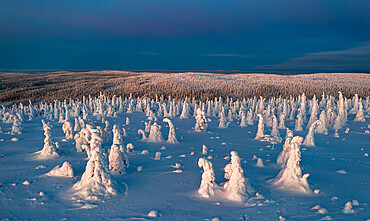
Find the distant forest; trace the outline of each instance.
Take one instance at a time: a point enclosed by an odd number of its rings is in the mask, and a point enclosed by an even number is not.
[[[0,73],[0,102],[3,106],[21,102],[26,103],[30,100],[34,102],[52,102],[57,99],[75,99],[90,95],[95,97],[101,92],[108,96],[127,96],[131,94],[135,97],[142,96],[153,98],[157,95],[162,95],[166,98],[170,97],[177,98],[194,97],[202,100],[211,99],[218,97],[239,99],[260,96],[267,98],[272,97],[296,97],[304,92],[309,99],[315,94],[320,99],[321,94],[337,96],[338,91],[342,92],[345,97],[351,97],[356,94],[363,98],[370,96],[370,75],[357,73],[327,73],[291,75],[257,74],[226,74],[204,73],[139,73],[123,71],[93,71],[89,72],[63,72],[41,73]]]

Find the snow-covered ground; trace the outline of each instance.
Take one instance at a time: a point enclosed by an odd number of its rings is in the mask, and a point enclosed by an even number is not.
[[[276,163],[285,141],[286,129],[278,129],[282,142],[272,137],[256,139],[258,121],[256,104],[250,99],[245,103],[247,110],[252,107],[254,125],[239,126],[241,119],[237,113],[229,119],[226,128],[219,128],[219,114],[208,116],[207,102],[204,109],[208,126],[204,132],[201,126],[198,131],[194,130],[197,121],[194,115],[195,102],[189,101],[189,113],[180,119],[180,113],[176,113],[175,106],[171,102],[153,101],[148,110],[134,99],[122,101],[125,109],[118,111],[119,105],[113,103],[113,111],[108,109],[109,103],[102,95],[94,104],[104,103],[101,106],[81,103],[79,108],[86,106],[85,123],[106,128],[101,119],[102,115],[110,124],[100,138],[91,138],[89,154],[76,151],[76,141],[67,139],[62,129],[64,118],[64,108],[73,110],[72,105],[58,104],[60,115],[46,114],[51,108],[39,107],[31,114],[25,112],[30,110],[23,106],[21,134],[11,133],[15,120],[1,121],[0,146],[0,219],[19,220],[111,220],[148,220],[156,218],[162,220],[323,220],[366,220],[370,218],[370,163],[368,155],[370,151],[370,120],[354,121],[358,108],[351,113],[352,106],[356,106],[355,98],[348,101],[345,110],[348,120],[335,137],[335,130],[328,126],[328,134],[314,134],[315,147],[300,146],[301,160],[298,164],[304,174],[309,174],[307,179],[311,192],[306,194],[299,193],[273,185],[272,180],[277,177],[283,167]],[[225,178],[224,167],[232,161],[231,151],[236,151],[240,158],[241,172],[254,192],[248,192],[248,185],[242,200],[234,200],[223,186],[241,174],[231,176],[230,181]],[[112,129],[115,124],[125,129],[127,136],[121,131],[124,150],[120,150],[128,157],[129,165],[123,173],[109,171],[109,151],[113,143],[120,145],[118,141],[113,141]],[[201,184],[203,170],[206,171],[205,160],[212,162],[214,177],[207,181],[215,184],[215,193],[209,197],[203,197],[197,192]],[[56,146],[59,157],[52,157],[48,160],[35,158],[34,153],[44,148],[45,142]],[[84,198],[75,184],[81,180],[81,176],[91,168],[92,173],[83,175],[88,179],[95,176],[94,180],[83,182],[83,191],[97,198]],[[304,122],[303,131],[293,131],[294,135],[305,138],[308,132],[307,123],[310,117],[309,105],[313,103],[309,99],[306,108],[307,118]],[[65,160],[70,163],[74,173],[60,172],[48,173],[58,166],[63,169]],[[154,112],[149,117],[162,127],[146,128],[144,123],[149,121],[146,112],[151,108]],[[41,119],[50,123],[50,139],[46,140]],[[285,125],[292,130],[296,127],[296,117],[290,120],[286,118]],[[69,119],[73,126],[77,116],[82,117],[82,112],[71,113]],[[158,114],[158,104],[168,105],[164,114]],[[102,191],[112,187],[114,191],[101,193],[90,189],[92,185]],[[222,104],[227,114],[233,107],[229,101]],[[267,121],[264,126],[264,134],[270,134],[272,128]],[[16,113],[17,110],[3,109],[0,115],[4,120],[5,113]],[[369,113],[368,101],[362,101],[365,105],[364,115]],[[148,139],[158,135],[158,128],[162,134],[163,139]],[[339,114],[336,108],[341,102],[332,103],[335,114]],[[134,148],[131,152],[125,148],[128,143],[132,143]],[[141,129],[147,138],[143,140],[142,135],[137,132]],[[263,109],[268,109],[269,103],[265,101]],[[320,110],[329,105],[320,103]],[[199,158],[204,158],[203,162],[198,165]],[[82,129],[75,128],[74,135]],[[171,133],[171,142],[166,142]],[[176,105],[185,106],[180,101]],[[200,113],[197,119],[203,120]],[[272,106],[280,102],[271,102]]]

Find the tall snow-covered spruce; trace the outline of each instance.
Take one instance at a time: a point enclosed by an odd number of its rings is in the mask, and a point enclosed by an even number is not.
[[[200,158],[198,161],[198,166],[201,168],[203,168],[202,178],[200,186],[198,190],[198,192],[202,197],[209,198],[215,195],[215,192],[218,187],[218,186],[215,182],[215,174],[214,172],[212,163],[205,158]]]
[[[264,122],[263,122],[264,120],[262,115],[260,114],[258,114],[259,119],[257,132],[255,138],[256,139],[261,139],[265,137],[264,130]]]
[[[112,172],[116,173],[125,174],[126,170],[126,169],[129,165],[129,163],[125,148],[123,144],[122,138],[118,125],[115,124],[113,127],[113,143],[110,150],[109,155],[109,170]]]
[[[34,158],[38,160],[44,160],[53,159],[59,157],[61,156],[59,155],[55,144],[51,139],[51,131],[50,133],[51,127],[49,123],[45,123],[44,120],[42,120],[44,133],[45,137],[44,141],[44,145],[43,149],[34,153]]]
[[[195,131],[202,132],[202,131],[206,131],[206,130],[208,126],[206,117],[204,111],[200,110],[202,109],[197,109],[196,114],[196,118],[195,116],[196,121],[195,128],[194,126]]]
[[[241,202],[249,198],[254,191],[250,184],[248,179],[244,177],[244,172],[241,166],[240,162],[240,158],[236,151],[231,151],[231,162],[224,167],[225,174],[225,178],[229,180],[223,186],[226,193],[228,199],[232,201],[236,201]]]
[[[108,165],[104,156],[102,152],[102,139],[95,128],[92,133],[91,144],[91,155],[85,169],[80,181],[73,185],[71,190],[73,194],[73,199],[76,200],[95,201],[104,198],[117,195],[117,184],[110,175]]]

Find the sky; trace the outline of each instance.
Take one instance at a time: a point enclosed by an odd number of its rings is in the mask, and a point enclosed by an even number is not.
[[[0,70],[120,70],[149,71],[198,71],[286,73],[338,72],[370,72],[370,0],[214,0],[109,0],[103,1],[87,0],[0,0]]]

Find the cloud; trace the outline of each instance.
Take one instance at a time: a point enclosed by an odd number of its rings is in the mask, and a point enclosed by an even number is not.
[[[208,54],[205,56],[214,57],[252,57],[252,55],[236,54]]]
[[[321,52],[317,53],[308,53],[301,57],[291,59],[286,62],[278,64],[272,65],[263,65],[255,67],[255,69],[263,70],[286,71],[355,71],[370,72],[370,42],[364,42],[361,46],[348,49],[344,50]]]

